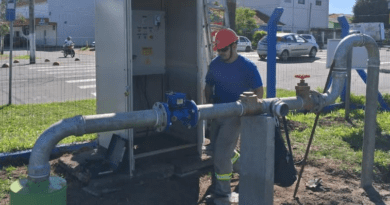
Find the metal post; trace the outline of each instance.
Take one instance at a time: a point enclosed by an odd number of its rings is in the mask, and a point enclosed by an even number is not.
[[[348,120],[349,120],[350,108],[350,100],[351,82],[351,77],[352,59],[353,49],[350,51],[349,51],[347,59],[347,74],[345,94],[345,119]]]
[[[34,0],[30,0],[29,5],[29,19],[30,21],[29,26],[30,52],[30,64],[35,64],[36,60],[35,53],[36,49],[35,40],[35,21],[34,8],[34,4],[35,4]]]
[[[276,7],[268,23],[267,46],[267,98],[274,98],[276,95],[276,41],[277,25],[283,13],[284,9],[280,7],[278,7],[277,9]]]
[[[13,42],[13,21],[11,21],[10,28],[10,45],[9,62],[9,103],[7,104],[11,105],[12,103],[12,58]]]
[[[275,118],[268,116],[246,116],[241,118],[241,134],[240,179],[240,191],[239,200],[240,204],[273,204],[274,170],[275,122]]]

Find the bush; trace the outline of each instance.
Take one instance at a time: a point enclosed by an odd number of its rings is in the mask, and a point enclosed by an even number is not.
[[[252,42],[252,46],[255,48],[257,48],[258,41],[266,35],[267,35],[267,32],[263,31],[255,31],[252,38],[253,39]]]

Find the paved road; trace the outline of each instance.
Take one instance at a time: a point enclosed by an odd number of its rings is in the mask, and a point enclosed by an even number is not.
[[[320,88],[324,87],[329,70],[326,66],[327,53],[325,49],[323,52],[318,52],[316,58],[312,59],[308,57],[291,58],[286,62],[277,61],[276,70],[276,87],[279,88],[291,90],[295,90],[295,87],[299,80],[294,78],[294,75],[299,74],[307,74],[311,76],[306,81],[312,89]],[[252,60],[257,66],[263,80],[264,85],[266,85],[267,79],[267,62],[260,60],[256,52],[240,52],[240,54]],[[351,91],[353,94],[365,95],[366,90],[366,86],[356,71],[352,70]],[[390,73],[381,72],[379,82],[379,91],[382,93],[390,93]],[[384,49],[380,49],[381,59],[381,70],[390,70],[390,52]]]
[[[17,64],[13,64],[12,89],[12,104],[18,104],[42,103],[55,102],[59,102],[77,100],[95,98],[96,94],[95,57],[91,55],[76,54],[74,58],[64,58],[60,52],[36,52],[36,64],[30,65],[28,60],[22,60]],[[9,68],[0,68],[0,105],[8,104],[9,82]],[[14,52],[13,56],[22,55],[27,55],[27,51]],[[0,64],[10,62],[6,59],[1,59]],[[61,66],[52,66],[53,62],[59,62]],[[45,59],[50,59],[49,63],[44,62]],[[80,61],[75,61],[75,58],[80,58]]]
[[[36,64],[30,65],[28,60],[20,60],[20,64],[14,64],[13,69],[13,91],[12,104],[19,104],[41,103],[54,102],[58,102],[96,98],[95,56],[91,55],[75,54],[81,61],[74,61],[74,58],[64,58],[61,53],[57,51],[51,52],[44,52],[38,51]],[[293,76],[299,74],[309,74],[311,77],[306,81],[312,89],[323,88],[329,71],[326,67],[326,50],[318,53],[316,58],[312,59],[307,57],[293,58],[286,62],[277,61],[276,72],[277,70],[276,82],[277,88],[281,88],[290,90],[294,90],[296,84],[300,81]],[[8,103],[9,68],[0,68],[0,106]],[[255,62],[262,76],[264,86],[267,82],[267,62],[260,60],[256,52],[240,52],[240,54],[247,57]],[[365,94],[366,86],[356,72],[352,71],[352,83],[351,92],[357,94]],[[390,93],[390,73],[380,72],[379,90],[383,93]],[[390,52],[385,49],[381,49],[381,70],[390,70]],[[17,51],[12,55],[28,55],[28,51]],[[0,65],[10,62],[6,59],[0,59]],[[61,66],[52,66],[53,61],[59,62]],[[51,63],[45,63],[44,59],[49,59]]]

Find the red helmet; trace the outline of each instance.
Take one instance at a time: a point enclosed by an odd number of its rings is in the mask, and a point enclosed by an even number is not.
[[[221,49],[228,46],[239,39],[237,35],[232,29],[228,28],[226,29],[222,29],[216,34],[214,50],[215,51],[219,49]]]

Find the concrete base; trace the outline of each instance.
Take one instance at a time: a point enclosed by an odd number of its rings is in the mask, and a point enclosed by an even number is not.
[[[273,117],[265,116],[247,116],[241,118],[241,134],[240,181],[240,187],[239,204],[252,204],[273,205],[274,164],[275,131],[275,120]]]

